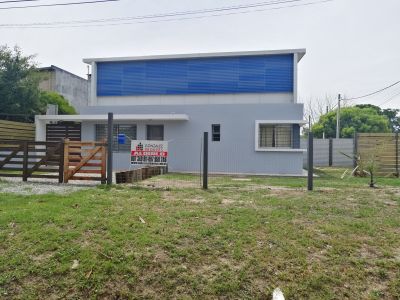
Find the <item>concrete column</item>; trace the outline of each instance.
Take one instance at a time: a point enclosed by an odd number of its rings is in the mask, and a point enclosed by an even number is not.
[[[92,71],[90,86],[90,95],[89,106],[93,106],[97,105],[97,63],[93,61],[91,65]]]
[[[298,91],[298,55],[299,54],[295,53],[293,55],[293,92],[294,103],[297,103]]]
[[[40,116],[35,116],[35,140],[38,141],[46,141],[46,123],[44,120],[40,120],[39,117]]]

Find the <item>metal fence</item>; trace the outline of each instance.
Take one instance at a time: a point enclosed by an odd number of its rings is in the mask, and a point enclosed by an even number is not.
[[[350,138],[345,138],[341,139],[314,139],[314,166],[319,167],[327,167],[331,166],[336,167],[352,167],[354,163],[353,156],[355,152],[355,146],[354,139]],[[301,148],[307,149],[307,139],[301,139]],[[303,158],[303,165],[306,169],[307,165],[307,153],[304,153]]]

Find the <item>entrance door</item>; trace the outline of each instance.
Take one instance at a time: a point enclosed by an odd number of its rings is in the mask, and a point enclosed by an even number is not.
[[[47,124],[46,127],[46,141],[53,142],[59,142],[59,141],[64,139],[68,139],[71,141],[81,141],[81,123],[69,122],[59,122],[55,124]]]

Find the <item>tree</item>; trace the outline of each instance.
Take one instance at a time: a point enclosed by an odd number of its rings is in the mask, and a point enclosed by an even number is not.
[[[4,114],[19,114],[32,115],[37,114],[43,111],[43,105],[40,99],[40,94],[39,87],[40,76],[36,68],[36,64],[34,61],[34,56],[24,56],[19,48],[15,47],[12,49],[6,46],[0,46],[0,112]]]
[[[355,132],[362,133],[384,133],[391,132],[390,123],[387,116],[379,113],[375,108],[371,107],[349,107],[341,109],[340,116],[341,125],[340,136],[342,138],[352,138]],[[315,137],[322,138],[324,133],[327,138],[336,137],[336,117],[337,111],[335,110],[321,116],[318,122],[312,126]]]
[[[40,100],[43,106],[46,107],[48,103],[49,104],[54,104],[58,106],[58,110],[59,114],[64,114],[68,115],[72,114],[76,114],[76,111],[74,107],[70,105],[66,99],[61,95],[57,93],[53,92],[42,91],[41,93],[40,91]]]
[[[356,105],[356,107],[365,108],[370,108],[375,109],[378,113],[378,114],[386,116],[388,118],[392,132],[396,132],[400,130],[400,120],[398,116],[398,114],[400,111],[399,109],[381,109],[380,107],[370,104],[362,104],[360,105]]]

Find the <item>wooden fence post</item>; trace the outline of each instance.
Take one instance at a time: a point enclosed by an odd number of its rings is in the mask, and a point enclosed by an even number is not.
[[[107,145],[105,140],[104,139],[104,144],[100,147],[102,147],[101,154],[101,182],[102,184],[106,184],[107,182],[107,150],[106,145]]]
[[[358,133],[354,133],[353,144],[353,168],[355,168],[357,167],[358,153]]]
[[[64,178],[63,181],[64,183],[68,183],[69,169],[69,139],[65,139],[64,142],[64,149],[63,169]]]
[[[65,161],[64,152],[65,143],[63,140],[61,143],[60,141],[59,151],[60,149],[59,166],[59,179],[58,177],[59,183],[63,183],[64,179],[64,159]]]

